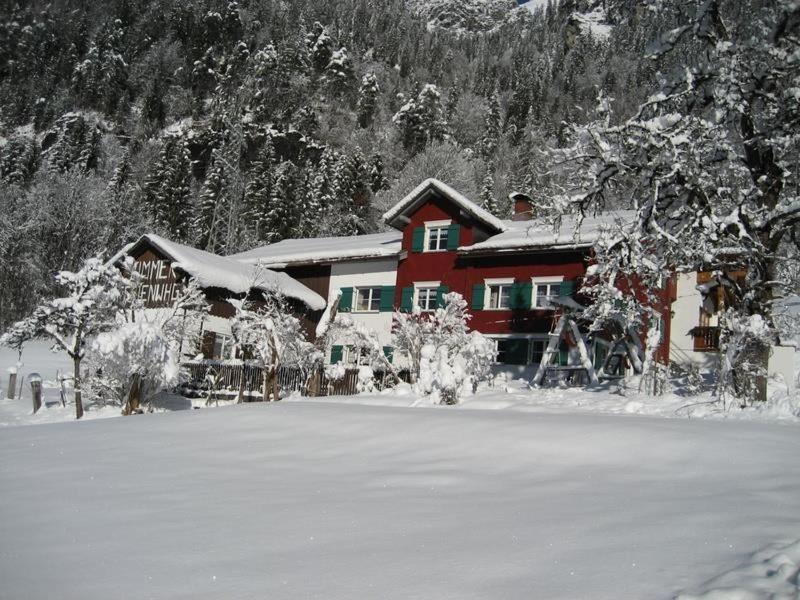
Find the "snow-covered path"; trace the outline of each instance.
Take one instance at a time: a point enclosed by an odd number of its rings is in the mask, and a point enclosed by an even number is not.
[[[800,430],[796,425],[659,419],[645,417],[399,408],[300,402],[252,405],[0,430],[0,598],[327,598],[526,598],[601,599],[668,598],[735,567],[754,551],[776,541],[800,538]]]

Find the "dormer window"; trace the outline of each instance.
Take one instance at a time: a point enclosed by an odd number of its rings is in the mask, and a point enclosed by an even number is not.
[[[455,224],[450,220],[444,220],[440,221],[431,221],[425,222],[422,226],[414,227],[411,238],[411,252],[420,253],[454,251],[459,247],[461,239],[461,228],[459,224]]]
[[[446,251],[448,248],[448,243],[451,221],[438,221],[436,222],[430,222],[425,224],[425,252],[431,252]]]

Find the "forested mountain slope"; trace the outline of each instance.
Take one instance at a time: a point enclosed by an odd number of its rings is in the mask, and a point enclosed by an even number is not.
[[[370,0],[112,0],[100,3],[63,0],[26,2],[0,16],[0,327],[17,317],[48,291],[53,270],[75,267],[86,255],[112,250],[148,230],[215,252],[230,253],[289,237],[364,233],[377,230],[380,211],[429,175],[451,182],[501,217],[509,212],[507,193],[520,188],[537,196],[549,169],[540,149],[563,143],[569,124],[589,119],[599,90],[613,98],[614,119],[629,115],[652,87],[657,67],[644,57],[647,44],[683,18],[684,2],[662,2],[653,10],[637,0],[560,0],[533,11],[517,8],[514,2]],[[730,2],[728,18],[737,19],[759,2]]]

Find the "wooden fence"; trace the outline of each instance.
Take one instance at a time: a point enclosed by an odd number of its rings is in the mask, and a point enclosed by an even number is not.
[[[241,388],[248,399],[260,399],[263,387],[264,369],[259,365],[251,363],[230,363],[218,361],[205,360],[184,363],[182,367],[185,374],[184,390],[191,395],[206,395],[213,384],[215,392],[220,396],[236,395]],[[355,368],[346,369],[344,376],[336,380],[329,379],[324,372],[324,367],[320,366],[311,372],[304,372],[299,368],[281,367],[278,372],[278,383],[282,393],[299,392],[304,395],[324,396],[333,395],[351,395],[357,393],[359,369]],[[393,378],[389,373],[375,372],[375,385],[378,390],[393,385]],[[398,373],[402,380],[408,381],[408,371]]]

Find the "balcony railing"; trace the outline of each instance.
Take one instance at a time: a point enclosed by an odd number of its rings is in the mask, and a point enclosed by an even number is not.
[[[694,351],[702,352],[711,351],[718,351],[720,346],[720,328],[715,326],[700,326],[693,328],[690,332],[694,339]]]

